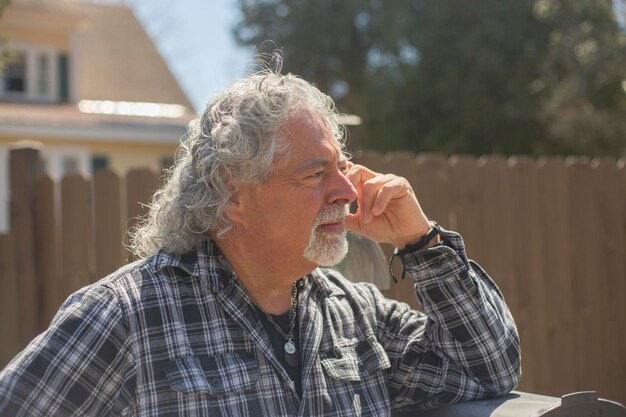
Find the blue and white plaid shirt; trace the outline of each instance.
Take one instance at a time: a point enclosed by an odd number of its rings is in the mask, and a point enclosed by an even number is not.
[[[479,267],[467,260],[460,235],[444,231],[446,244],[404,255],[403,259],[408,275],[414,280],[417,296],[424,309],[424,314],[410,309],[408,305],[385,298],[372,284],[354,284],[330,269],[318,269],[305,277],[299,300],[300,346],[302,353],[302,400],[277,357],[246,292],[217,248],[209,241],[198,251],[175,257],[164,252],[130,265],[72,295],[61,308],[48,330],[39,336],[0,373],[0,417],[67,416],[388,416],[394,407],[430,408],[477,398],[499,396],[514,388],[520,376],[520,349],[516,327],[497,287]]]

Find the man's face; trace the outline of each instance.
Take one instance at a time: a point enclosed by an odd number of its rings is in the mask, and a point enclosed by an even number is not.
[[[255,243],[259,250],[267,253],[267,262],[284,262],[305,274],[318,265],[329,266],[338,263],[347,252],[346,231],[344,221],[349,204],[356,199],[356,190],[344,174],[347,170],[348,163],[331,131],[316,117],[308,115],[293,119],[284,127],[284,134],[291,142],[292,154],[278,163],[268,180],[261,184],[242,188],[238,194],[243,215],[238,226],[238,232]]]

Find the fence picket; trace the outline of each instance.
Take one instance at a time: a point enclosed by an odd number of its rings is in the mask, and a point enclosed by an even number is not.
[[[46,328],[66,297],[60,277],[60,263],[61,257],[59,232],[57,227],[59,215],[56,194],[56,183],[50,175],[43,175],[39,180],[37,193],[36,210],[37,260],[37,272],[41,279],[42,297],[41,304],[42,308],[40,314],[40,329]]]
[[[93,216],[91,192],[91,182],[80,173],[73,173],[63,178],[61,182],[61,192],[62,210],[61,223],[62,259],[63,277],[65,293],[69,294],[90,283],[95,279],[95,256],[93,234]]]
[[[543,353],[546,349],[546,340],[543,334],[545,324],[543,318],[546,294],[543,288],[543,278],[540,266],[542,262],[542,236],[537,226],[539,220],[538,205],[538,191],[535,161],[528,157],[521,157],[510,160],[511,166],[511,189],[515,191],[512,196],[512,238],[513,250],[516,255],[514,259],[515,277],[515,289],[518,299],[518,312],[520,332],[522,343],[522,350],[526,352],[526,357],[534,372],[523,376],[522,387],[532,386],[540,387],[545,379],[543,374],[547,371]]]
[[[513,260],[514,256],[512,244],[512,240],[505,236],[512,236],[510,168],[508,168],[506,158],[500,155],[492,155],[487,157],[482,157],[478,162],[478,166],[482,166],[482,201],[480,202],[483,227],[479,244],[483,247],[485,259],[484,265],[503,293],[507,300],[511,309],[516,311],[513,275]]]
[[[125,225],[125,213],[123,213],[123,206],[121,184],[121,179],[116,172],[108,170],[101,170],[94,175],[94,202],[95,224],[95,247],[97,255],[96,262],[96,275],[98,279],[116,270],[125,261],[125,252],[122,245]]]
[[[41,284],[40,279],[37,275],[36,256],[35,213],[36,185],[42,169],[39,149],[26,147],[11,149],[10,154],[11,227],[14,251],[16,255],[15,268],[18,279],[18,289],[17,296],[20,321],[19,330],[21,346],[30,341],[39,331]]]
[[[0,369],[4,364],[8,363],[13,356],[18,353],[22,345],[18,327],[20,314],[18,306],[18,297],[15,296],[19,293],[18,284],[18,280],[15,269],[15,254],[13,250],[13,241],[11,236],[7,234],[0,234],[0,337],[3,341],[0,344]]]
[[[620,179],[617,185],[617,193],[622,196],[621,225],[622,223],[622,251],[617,253],[617,257],[622,259],[622,267],[623,275],[614,277],[615,289],[615,293],[610,296],[615,297],[620,307],[618,314],[618,329],[622,329],[626,328],[626,302],[623,301],[626,299],[626,158],[621,158],[618,164],[618,175]],[[617,339],[615,343],[617,344],[622,366],[615,381],[626,381],[626,332],[622,331],[617,331]],[[621,396],[614,397],[626,403],[626,394],[622,393]],[[608,385],[612,381],[607,381]]]
[[[592,183],[596,198],[593,199],[596,220],[594,240],[587,243],[591,246],[595,246],[598,257],[595,261],[596,273],[594,283],[593,293],[595,323],[605,321],[603,326],[595,326],[606,331],[600,331],[596,345],[601,346],[602,351],[594,369],[596,374],[595,383],[601,383],[608,379],[617,383],[605,387],[602,394],[609,398],[615,398],[623,392],[623,388],[617,381],[621,381],[622,371],[626,365],[626,360],[621,353],[622,347],[618,344],[621,337],[616,335],[619,331],[612,332],[608,329],[623,329],[626,323],[619,320],[621,305],[625,303],[623,298],[614,297],[615,293],[624,294],[625,285],[624,280],[625,274],[623,262],[619,258],[624,252],[624,225],[621,188],[621,180],[616,162],[610,158],[599,158],[592,163]],[[605,369],[604,373],[598,372],[598,369]]]
[[[576,387],[591,387],[596,361],[588,358],[598,358],[595,354],[599,350],[593,346],[597,343],[597,324],[593,320],[593,306],[589,290],[593,291],[594,271],[594,249],[589,246],[590,239],[594,234],[594,228],[590,217],[593,211],[591,197],[593,193],[589,161],[572,158],[567,158],[568,178],[569,237],[571,244],[570,256],[571,270],[571,282],[574,298],[574,343],[578,346],[585,346],[585,349],[575,349],[575,365],[572,376]],[[590,339],[595,342],[589,344]]]
[[[545,332],[544,336],[547,340],[547,350],[544,355],[551,371],[544,375],[545,380],[544,393],[557,396],[576,390],[575,381],[560,376],[567,375],[575,365],[573,353],[574,340],[573,335],[575,307],[573,291],[571,285],[571,265],[568,258],[570,247],[569,235],[568,184],[567,173],[563,157],[541,158],[538,164],[539,209],[541,213],[537,227],[541,232],[543,253],[542,268],[545,279],[543,283],[546,294]]]

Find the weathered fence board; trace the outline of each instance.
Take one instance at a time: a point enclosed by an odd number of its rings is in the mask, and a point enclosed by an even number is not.
[[[36,185],[41,172],[41,162],[39,150],[32,148],[19,148],[10,150],[10,181],[11,203],[11,227],[15,260],[15,270],[18,278],[17,287],[18,308],[20,321],[19,330],[21,344],[25,344],[37,334],[40,329],[39,322],[39,305],[41,287],[41,278],[37,275],[36,254],[35,213]]]
[[[567,174],[563,158],[543,158],[538,164],[538,173],[540,180],[538,181],[540,210],[541,214],[537,227],[541,233],[543,257],[541,262],[544,278],[543,284],[546,294],[547,310],[543,319],[546,324],[544,336],[547,340],[547,350],[545,356],[549,371],[544,376],[546,383],[545,394],[560,395],[554,389],[556,381],[562,379],[561,375],[569,374],[575,363],[571,346],[574,346],[573,329],[575,325],[573,297],[570,278],[571,272],[571,264],[568,257],[570,241],[568,237],[569,220],[568,203]],[[569,392],[575,390],[574,380],[562,380],[560,389]]]
[[[566,162],[569,171],[568,180],[569,197],[568,202],[570,209],[569,239],[571,243],[570,260],[572,264],[571,277],[571,284],[574,295],[575,316],[574,341],[577,346],[585,346],[585,349],[576,349],[573,376],[576,386],[591,386],[595,381],[597,375],[593,370],[597,363],[602,360],[597,355],[604,355],[597,332],[600,326],[593,319],[593,312],[592,295],[589,291],[593,291],[597,278],[594,268],[596,243],[592,209],[593,185],[588,161],[569,158]]]
[[[512,310],[518,322],[522,344],[522,349],[538,363],[534,373],[527,374],[522,377],[522,389],[528,386],[540,386],[543,380],[544,366],[545,338],[540,336],[544,330],[544,299],[546,295],[542,285],[543,277],[541,272],[542,238],[537,226],[539,221],[538,204],[538,191],[535,161],[524,157],[512,160],[511,168],[512,210],[512,238],[513,250],[516,255],[513,262],[515,273],[515,295],[518,299],[517,304],[518,311]]]
[[[612,330],[616,340],[613,342],[617,344],[622,366],[618,371],[618,375],[614,381],[626,381],[626,332],[620,330],[626,328],[626,231],[626,158],[619,161],[618,168],[618,174],[621,179],[617,183],[618,190],[617,194],[622,196],[621,200],[622,206],[620,217],[622,237],[616,244],[615,252],[617,257],[622,259],[622,275],[616,275],[614,279],[615,285],[615,293],[611,295],[619,306],[618,326]],[[626,401],[626,395],[622,394],[622,401]],[[617,245],[621,243],[621,248]]]
[[[15,255],[13,249],[13,241],[10,235],[4,234],[0,234],[0,337],[2,341],[0,344],[0,367],[9,362],[12,357],[16,354],[23,345],[18,328],[20,324],[20,313],[18,307],[18,297],[19,291],[15,266]]]
[[[125,201],[123,201],[122,182],[118,174],[109,170],[101,170],[95,174],[93,179],[94,187],[95,239],[95,249],[97,254],[95,267],[96,277],[102,277],[114,271],[125,262],[126,254],[123,248],[120,244],[123,240],[125,225]]]
[[[597,322],[605,321],[604,326],[599,326],[601,339],[598,344],[604,348],[600,367],[606,370],[606,376],[609,380],[618,381],[623,375],[623,370],[626,366],[626,359],[622,353],[622,348],[619,342],[623,340],[623,331],[626,327],[626,322],[620,319],[620,310],[625,301],[624,298],[613,296],[617,294],[624,294],[626,276],[621,258],[624,253],[617,252],[624,247],[624,212],[620,173],[614,160],[607,158],[593,161],[592,167],[593,173],[592,179],[596,197],[593,201],[596,221],[595,226],[598,259],[596,259],[597,271],[597,286],[593,288],[595,304],[598,308],[595,317]],[[606,397],[615,398],[624,391],[624,386],[614,385],[606,389]],[[612,333],[603,329],[615,329]],[[597,379],[602,380],[604,376],[600,375]]]
[[[80,173],[73,173],[63,178],[61,184],[61,197],[62,205],[61,228],[63,278],[67,295],[92,282],[95,278],[95,258],[93,232],[94,222],[90,181]]]
[[[487,157],[483,157],[479,164],[482,168],[483,183],[480,192],[482,193],[481,214],[483,226],[479,245],[484,247],[485,265],[489,265],[489,272],[496,282],[510,305],[517,299],[514,297],[513,262],[514,257],[512,240],[506,236],[512,236],[511,197],[510,175],[506,159],[502,156],[494,155]],[[511,309],[517,309],[517,305],[511,305]]]
[[[42,298],[40,302],[41,308],[39,320],[41,330],[47,327],[66,296],[67,292],[60,277],[60,264],[61,260],[60,237],[58,229],[59,221],[59,207],[56,196],[57,192],[56,182],[48,175],[43,175],[38,182],[37,186],[36,213],[35,221],[36,227],[37,255],[37,271],[41,279]]]

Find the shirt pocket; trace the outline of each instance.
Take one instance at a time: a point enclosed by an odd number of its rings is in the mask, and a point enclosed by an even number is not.
[[[169,385],[175,391],[188,394],[199,394],[203,393],[215,396],[223,395],[249,389],[257,384],[259,376],[258,364],[253,354],[246,352],[236,352],[219,355],[202,357],[194,356],[188,356],[169,361],[165,367],[165,371]]]
[[[336,346],[333,353],[320,360],[326,373],[330,378],[339,382],[358,382],[373,376],[378,375],[391,367],[389,359],[384,349],[374,336],[350,346]]]

